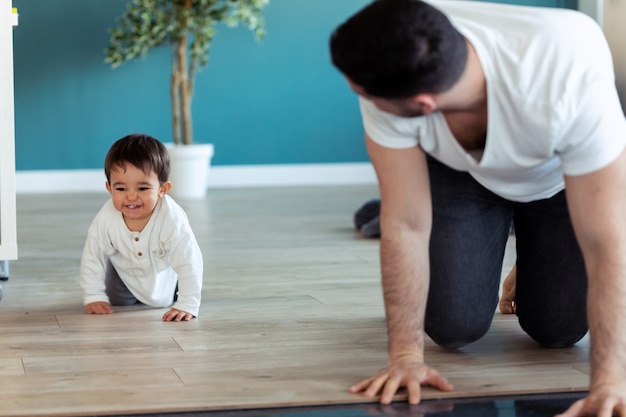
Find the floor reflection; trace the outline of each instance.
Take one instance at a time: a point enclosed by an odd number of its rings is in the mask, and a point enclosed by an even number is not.
[[[507,397],[423,401],[420,405],[412,406],[400,402],[385,406],[376,403],[326,406],[249,410],[244,410],[142,415],[142,417],[323,417],[475,417],[551,417],[566,410],[572,403],[584,396],[583,391],[573,393],[543,394]],[[132,417],[130,416],[116,416],[120,417]]]

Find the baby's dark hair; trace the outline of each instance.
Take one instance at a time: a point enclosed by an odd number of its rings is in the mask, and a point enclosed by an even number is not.
[[[169,154],[165,146],[155,138],[141,133],[135,133],[126,136],[116,141],[111,147],[106,155],[104,167],[106,178],[109,183],[111,171],[115,166],[122,167],[128,163],[143,171],[145,173],[156,172],[161,185],[168,181],[170,170],[170,163]]]

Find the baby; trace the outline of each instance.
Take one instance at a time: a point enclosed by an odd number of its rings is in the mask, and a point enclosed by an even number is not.
[[[112,145],[105,159],[106,188],[111,196],[98,213],[89,228],[81,263],[80,277],[84,295],[85,313],[90,314],[113,314],[112,306],[124,306],[143,304],[154,307],[172,307],[161,317],[165,321],[186,321],[198,316],[203,278],[203,262],[202,255],[186,215],[181,207],[167,194],[172,185],[168,180],[170,168],[169,155],[164,145],[155,138],[142,134],[131,134],[120,139]]]

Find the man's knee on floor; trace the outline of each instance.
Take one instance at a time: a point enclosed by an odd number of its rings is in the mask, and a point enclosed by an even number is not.
[[[474,323],[470,325],[467,323],[459,325],[450,324],[442,325],[426,325],[426,333],[435,343],[441,347],[448,349],[459,349],[480,339],[486,334],[490,326],[490,322],[488,322],[481,325]]]
[[[582,324],[578,325],[564,326],[551,325],[546,322],[539,324],[531,325],[520,320],[520,324],[522,328],[531,338],[544,347],[553,348],[565,348],[573,346],[585,336],[588,330],[587,326]]]
[[[537,335],[529,334],[533,339],[541,345],[545,347],[552,348],[565,348],[572,347],[586,335],[587,331],[580,331],[576,333],[570,334],[544,335],[546,334]]]

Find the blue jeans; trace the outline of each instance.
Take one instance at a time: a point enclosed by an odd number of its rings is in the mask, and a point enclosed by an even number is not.
[[[585,335],[588,329],[586,310],[587,277],[581,252],[573,231],[563,191],[548,199],[522,203],[506,200],[489,191],[473,179],[468,173],[455,171],[430,157],[428,158],[433,208],[433,225],[430,243],[431,278],[425,320],[425,332],[439,345],[450,349],[458,348],[481,338],[489,328],[496,310],[505,248],[512,221],[515,227],[517,259],[516,313],[523,330],[541,345],[552,347],[565,347],[573,345]]]

